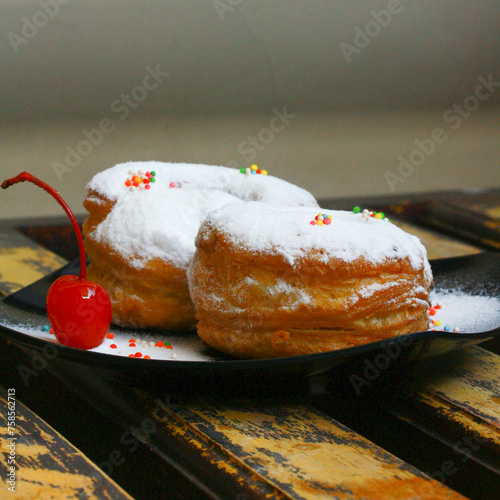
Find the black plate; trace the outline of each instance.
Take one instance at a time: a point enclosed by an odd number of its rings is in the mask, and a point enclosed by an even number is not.
[[[233,383],[243,381],[255,384],[267,384],[277,380],[303,379],[333,370],[341,365],[358,366],[378,365],[382,371],[389,366],[394,367],[406,362],[427,358],[480,343],[500,334],[500,323],[495,319],[487,331],[472,333],[435,332],[429,331],[408,334],[386,340],[341,350],[304,356],[266,360],[235,360],[206,347],[204,353],[208,358],[202,361],[142,359],[70,348],[18,331],[18,327],[31,319],[38,324],[47,323],[45,304],[46,293],[51,283],[62,274],[78,274],[78,261],[74,261],[63,268],[0,301],[0,317],[9,322],[9,327],[0,325],[0,335],[21,346],[40,351],[48,358],[58,358],[97,368],[103,375],[134,384],[154,383],[171,383],[201,381],[205,384]],[[479,295],[500,298],[500,255],[486,252],[469,256],[431,261],[434,277],[434,288],[438,290],[453,289],[472,295]],[[184,337],[197,337],[193,332],[180,335]],[[141,333],[137,330],[134,334],[140,337]]]

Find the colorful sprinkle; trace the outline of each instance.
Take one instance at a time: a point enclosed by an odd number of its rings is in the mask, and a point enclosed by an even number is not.
[[[254,175],[258,175],[256,174],[263,175],[268,175],[268,174],[267,170],[261,169],[260,170],[256,164],[252,164],[251,167],[242,168],[241,167],[240,172],[248,176],[253,174]]]
[[[117,347],[117,345],[115,344],[111,344],[110,347],[112,349],[116,349]]]
[[[311,226],[312,225],[318,225],[320,226],[327,225],[331,224],[332,218],[331,216],[323,213],[320,213],[316,215],[314,220],[310,221]]]
[[[156,176],[156,172],[155,171],[151,171],[151,176],[154,177]]]
[[[172,182],[169,184],[170,188],[174,188],[176,187],[176,183],[174,182]]]
[[[111,339],[115,338],[114,337],[114,334],[110,332],[109,331],[106,335],[106,338]]]
[[[45,332],[49,332],[50,330],[50,326],[48,325],[43,325],[42,327],[42,331]]]
[[[140,352],[136,352],[135,355],[135,357],[140,358],[142,357],[142,353]]]
[[[143,359],[150,359],[152,358],[148,355],[145,355]]]
[[[390,222],[390,221],[385,215],[383,212],[371,211],[366,209],[360,210],[362,209],[358,206],[354,206],[356,207],[353,207],[353,212],[357,214],[361,212],[363,217],[364,222],[371,220],[369,219],[372,218],[387,221],[385,222]]]
[[[135,173],[133,171],[129,171],[130,176],[125,182],[125,186],[132,190],[139,188],[146,189],[150,189],[149,183],[154,182],[154,172],[149,172],[149,171],[145,173],[141,170]]]
[[[444,309],[445,305],[441,303],[437,303],[431,307],[428,311],[429,315],[435,316],[441,309]],[[455,332],[459,332],[461,330],[457,327],[454,328],[449,325],[445,325],[439,330],[434,329],[430,331],[452,332],[451,331]],[[429,325],[429,329],[435,327],[439,327],[442,325],[442,321],[438,320],[430,320]]]

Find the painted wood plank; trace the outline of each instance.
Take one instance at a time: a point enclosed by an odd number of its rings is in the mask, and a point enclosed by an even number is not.
[[[6,296],[34,282],[66,264],[66,260],[36,243],[13,229],[8,227],[2,226],[0,229],[0,296]]]
[[[448,236],[443,235],[437,232],[393,217],[390,221],[405,231],[418,237],[426,249],[429,259],[447,258],[457,256],[470,255],[479,253],[483,250]]]
[[[499,356],[476,346],[456,353],[452,362],[445,358],[438,358],[430,365],[426,364],[422,365],[411,374],[411,387],[423,395],[427,395],[436,400],[441,400],[456,409],[471,416],[476,422],[480,421],[500,432],[500,360]]]
[[[25,499],[74,499],[133,500],[128,494],[93,464],[90,460],[39,417],[22,404],[16,395],[9,400],[7,391],[0,386],[0,498]],[[8,420],[8,407],[15,413],[15,421]]]
[[[219,402],[200,398],[172,406],[176,415],[183,423],[205,435],[212,444],[221,448],[263,481],[273,485],[285,498],[296,499],[410,499],[453,499],[464,498],[356,433],[310,406],[281,404],[270,401],[238,400]]]
[[[451,447],[455,455],[461,455],[463,460],[472,459],[500,475],[500,356],[476,346],[418,365],[409,376],[405,384],[398,389],[399,393],[387,407],[391,413]]]

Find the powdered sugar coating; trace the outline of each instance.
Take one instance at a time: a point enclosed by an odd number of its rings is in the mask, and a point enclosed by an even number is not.
[[[186,268],[195,250],[194,241],[200,225],[209,210],[234,202],[238,199],[222,191],[171,189],[167,196],[162,188],[147,191],[141,190],[130,191],[122,195],[104,221],[88,236],[100,243],[107,243],[115,251],[129,260],[130,265],[139,269],[145,266],[149,259],[160,258],[180,268]]]
[[[159,258],[179,268],[186,269],[195,251],[194,241],[200,225],[210,211],[240,200],[257,200],[272,204],[305,205],[317,207],[317,202],[311,194],[298,187],[268,175],[245,175],[234,169],[204,165],[151,162],[131,162],[117,165],[98,174],[90,181],[87,187],[90,191],[115,202],[109,214],[87,237],[99,243],[108,245],[111,249],[127,259],[132,267],[142,269],[150,259]],[[156,173],[154,182],[149,189],[132,189],[124,184],[127,178],[142,171],[144,173],[152,171]],[[90,200],[102,204],[102,199],[91,195]]]
[[[151,190],[158,190],[164,188],[170,188],[170,183],[174,182],[183,189],[193,189],[216,190],[228,193],[243,201],[258,201],[273,205],[319,206],[313,196],[305,190],[288,182],[269,175],[246,175],[235,169],[220,166],[180,163],[169,163],[153,161],[133,162],[122,163],[96,174],[86,187],[113,201],[119,199],[129,193],[129,188],[124,185],[126,178],[130,176],[129,171],[136,173],[141,170],[145,172],[156,171],[155,183]]]
[[[364,221],[361,213],[320,209],[321,213],[332,215],[331,225],[318,226],[310,223],[318,213],[318,209],[302,207],[272,207],[257,203],[242,203],[238,202],[223,207],[209,214],[203,225],[199,238],[209,237],[211,230],[215,228],[224,235],[237,248],[243,248],[258,253],[280,254],[292,265],[299,259],[307,256],[312,249],[322,251],[320,258],[324,263],[334,258],[347,262],[363,257],[369,262],[376,264],[382,263],[387,259],[408,259],[414,269],[424,269],[429,284],[432,276],[425,248],[417,237],[410,235],[386,220],[372,218]]]

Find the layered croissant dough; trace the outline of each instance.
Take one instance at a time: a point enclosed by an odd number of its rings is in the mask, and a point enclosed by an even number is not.
[[[354,346],[398,335],[427,329],[428,290],[423,285],[422,271],[416,273],[406,261],[388,262],[375,268],[359,260],[354,262],[347,269],[343,262],[333,261],[327,266],[314,262],[314,257],[293,268],[277,256],[243,255],[218,242],[199,248],[192,266],[192,298],[197,307],[198,335],[210,346],[236,357],[249,358],[269,358],[309,354]]]
[[[160,259],[151,259],[141,270],[131,266],[129,260],[122,257],[106,245],[97,243],[91,239],[86,239],[87,252],[92,265],[88,266],[87,275],[90,280],[99,283],[107,289],[111,299],[113,314],[113,322],[118,325],[142,328],[162,329],[166,325],[173,329],[186,329],[192,327],[195,321],[193,305],[191,301],[187,284],[186,271],[175,267]]]
[[[83,224],[83,231],[86,238],[86,249],[91,263],[88,268],[87,275],[90,280],[99,283],[108,290],[113,308],[113,322],[119,325],[146,328],[161,328],[167,325],[174,329],[185,329],[194,325],[194,308],[191,301],[187,284],[186,270],[173,266],[161,259],[150,259],[143,268],[138,269],[130,264],[130,259],[125,258],[104,243],[87,237],[107,216],[115,204],[91,191],[83,204],[90,214]]]
[[[88,211],[88,215],[83,223],[82,228],[85,237],[92,232],[100,223],[104,221],[116,202],[108,199],[94,191],[90,190],[83,204],[85,209]]]
[[[322,251],[312,251],[292,264],[282,255],[246,250],[233,242],[215,228],[203,228],[197,240],[197,251],[189,271],[191,295],[196,308],[198,335],[213,348],[239,358],[270,358],[303,355],[346,348],[388,338],[393,336],[427,329],[428,295],[431,279],[425,265],[415,269],[408,258],[388,258],[376,265],[363,257],[347,262],[331,257],[326,263]]]

